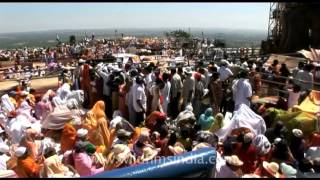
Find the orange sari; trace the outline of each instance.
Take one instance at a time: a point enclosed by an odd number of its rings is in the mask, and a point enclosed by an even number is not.
[[[61,137],[61,152],[63,153],[69,150],[73,149],[75,142],[76,142],[77,132],[76,130],[71,123],[66,123],[64,126]]]
[[[98,101],[88,113],[83,124],[83,128],[87,129],[88,131],[88,138],[90,142],[96,146],[105,146],[106,150],[110,149],[111,145],[112,145],[111,136],[108,125],[107,121],[108,121],[106,116],[105,113],[105,105],[103,101]]]
[[[29,156],[24,159],[18,159],[17,162],[17,169],[16,167],[15,171],[19,178],[35,178],[39,177],[40,169],[40,167],[31,156]]]

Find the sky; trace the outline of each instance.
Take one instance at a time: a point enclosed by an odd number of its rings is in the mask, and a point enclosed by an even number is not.
[[[267,31],[269,11],[269,3],[264,3],[259,3],[0,3],[0,22],[1,24],[0,33],[13,32],[22,32],[48,30],[75,29],[134,28],[216,28],[245,29],[260,30]]]

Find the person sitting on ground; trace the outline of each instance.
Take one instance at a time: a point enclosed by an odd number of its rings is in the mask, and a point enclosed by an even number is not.
[[[239,143],[237,143],[234,151],[236,156],[238,156],[240,160],[244,162],[244,164],[242,167],[242,169],[243,173],[248,174],[253,173],[255,169],[256,169],[255,164],[257,160],[257,151],[255,147],[253,146],[252,141],[254,138],[254,134],[250,132],[245,134],[244,133],[243,141]]]
[[[287,137],[287,128],[285,127],[283,122],[281,121],[277,121],[275,127],[273,128],[268,128],[266,132],[265,131],[265,136],[268,138],[269,142],[275,142],[273,141],[277,138],[283,138],[283,139]]]
[[[75,145],[75,149],[73,153],[74,162],[76,171],[78,172],[80,176],[87,176],[96,174],[104,171],[104,169],[103,167],[99,168],[95,168],[97,167],[93,164],[91,157],[86,153],[86,145],[82,141],[78,141]]]
[[[70,171],[69,172],[69,168],[62,164],[62,163],[57,154],[55,149],[52,147],[50,147],[45,149],[44,158],[45,156],[44,165],[41,172],[41,176],[47,178],[56,177],[73,177],[74,175],[74,173]]]
[[[303,133],[300,129],[293,129],[292,132],[293,136],[291,140],[290,147],[290,151],[291,151],[294,158],[299,161],[303,159],[304,157],[304,153],[306,149],[305,148],[306,144],[305,143]]]
[[[222,113],[218,113],[215,117],[215,120],[212,124],[210,128],[210,132],[214,133],[223,127],[224,123],[223,124],[224,118],[224,117]]]
[[[207,109],[204,114],[201,114],[197,123],[199,125],[200,125],[202,130],[209,130],[211,126],[214,121],[214,118],[212,114],[213,113],[212,108],[207,108]]]
[[[15,151],[15,155],[17,158],[17,166],[14,170],[20,179],[21,178],[39,178],[40,176],[40,166],[36,163],[35,159],[30,156],[29,151],[26,147],[20,146]]]
[[[225,156],[224,158],[225,160],[217,170],[215,177],[216,178],[238,178],[242,176],[243,174],[241,170],[242,165],[243,167],[243,162],[235,155],[231,155],[233,156]]]

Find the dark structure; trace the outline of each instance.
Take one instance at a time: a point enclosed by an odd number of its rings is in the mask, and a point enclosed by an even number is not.
[[[290,53],[295,52],[302,49],[309,49],[309,47],[320,49],[320,2],[314,2],[312,3],[270,3],[270,11],[268,32],[268,36],[267,40],[262,42],[261,52],[262,54],[275,53]]]

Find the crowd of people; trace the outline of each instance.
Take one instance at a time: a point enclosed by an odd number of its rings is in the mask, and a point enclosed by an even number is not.
[[[262,77],[261,72],[273,74],[270,78],[278,78],[278,75],[290,77],[292,72],[284,70],[286,65],[279,66],[276,61],[271,67],[265,67],[260,63],[245,62],[246,65],[237,72],[231,71],[228,61],[224,60],[218,64],[210,63],[207,67],[200,63],[197,67],[175,67],[165,68],[152,64],[141,66],[127,64],[122,68],[109,64],[100,63],[96,66],[81,59],[73,72],[73,77],[60,86],[56,91],[50,90],[44,95],[37,94],[37,91],[31,88],[19,87],[15,90],[1,97],[0,132],[0,176],[5,177],[37,178],[42,177],[77,177],[88,176],[123,167],[134,166],[163,157],[174,156],[208,147],[216,148],[217,156],[214,172],[210,177],[236,178],[245,177],[277,178],[314,177],[320,176],[320,135],[317,131],[307,135],[298,127],[289,129],[282,121],[276,121],[264,115],[266,106],[253,103],[253,97],[262,95]],[[311,88],[309,83],[312,69],[310,64],[302,65],[293,71],[294,80],[286,80],[284,85],[277,85],[280,90],[287,90],[288,96],[282,95],[287,105],[277,103],[274,107],[286,110],[290,109],[301,102],[301,98],[297,97],[297,93],[308,94]],[[236,121],[245,121],[248,126],[233,128],[229,124],[237,124]],[[230,113],[234,114],[230,120]]]

